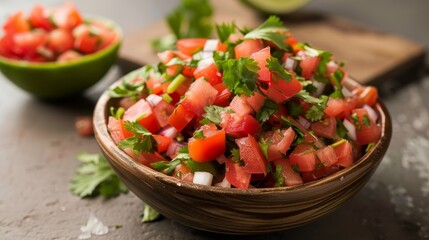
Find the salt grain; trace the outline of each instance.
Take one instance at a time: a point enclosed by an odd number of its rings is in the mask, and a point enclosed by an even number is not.
[[[92,234],[100,236],[100,235],[104,235],[108,233],[108,227],[102,223],[99,219],[97,219],[93,213],[90,213],[89,218],[85,226],[81,226],[80,229],[81,233],[78,238],[80,240],[90,239]]]

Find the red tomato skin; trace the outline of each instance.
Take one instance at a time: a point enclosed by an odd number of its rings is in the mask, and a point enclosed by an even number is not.
[[[250,134],[251,135],[255,135],[258,131],[260,127],[260,125],[258,121],[250,115],[240,116],[234,113],[227,113],[225,112],[221,114],[222,118],[221,125],[222,127],[228,135],[237,138],[244,137]]]
[[[111,116],[109,116],[108,123],[108,129],[112,138],[116,145],[117,144],[126,138],[133,136],[133,133],[130,132],[126,130],[121,119],[117,119]]]
[[[41,28],[47,31],[52,31],[55,27],[52,23],[49,18],[52,13],[47,9],[44,7],[40,5],[35,5],[30,12],[29,20],[32,26],[36,28]]]
[[[154,134],[153,135],[157,143],[157,151],[158,153],[162,153],[166,151],[167,151],[169,145],[172,143],[173,139],[165,136]]]
[[[179,104],[175,109],[173,113],[170,116],[168,120],[168,122],[171,126],[175,127],[178,131],[181,131],[191,122],[195,115],[193,112],[189,111],[185,108],[184,108],[182,104]]]
[[[338,162],[338,158],[334,149],[332,146],[326,146],[325,148],[317,150],[316,153],[317,156],[320,161],[324,166],[328,167]]]
[[[249,97],[245,97],[247,102],[252,108],[257,113],[264,104],[265,98],[262,94],[258,92],[254,92],[254,95],[253,95]]]
[[[79,12],[74,5],[70,3],[67,3],[61,7],[57,9],[53,12],[53,18],[55,25],[59,28],[64,29],[70,31],[80,24],[81,24],[83,20],[82,17]]]
[[[357,108],[352,111],[352,115],[357,114],[360,127],[360,131],[358,126],[356,126],[356,128],[357,142],[362,145],[364,145],[377,142],[380,139],[381,135],[381,126],[376,124],[371,118],[370,119],[368,113],[365,109],[361,108]],[[367,127],[364,123],[364,116],[367,116],[370,121],[370,125],[368,126]]]
[[[60,62],[65,62],[72,61],[78,59],[82,57],[82,55],[73,50],[68,50],[58,56],[57,61]]]
[[[230,103],[230,99],[232,95],[228,88],[221,83],[220,83],[213,86],[217,91],[218,89],[218,93],[213,102],[213,106],[214,105],[225,107],[229,105]]]
[[[74,44],[74,39],[72,34],[68,31],[61,29],[55,29],[48,34],[47,41],[47,47],[51,50],[56,53],[62,53],[73,48]]]
[[[357,102],[356,98],[349,98],[343,99],[333,98],[329,98],[328,102],[327,103],[327,107],[323,110],[325,114],[329,117],[334,118],[339,117],[337,118],[343,119],[348,115],[349,115],[352,110],[356,107]]]
[[[344,167],[348,167],[352,165],[353,163],[353,152],[352,145],[348,141],[344,143],[339,145],[334,148],[336,154],[338,158],[337,165]]]
[[[225,170],[226,168],[225,176],[228,181],[229,182],[235,187],[239,189],[248,189],[250,182],[251,174],[243,167],[236,163],[230,159],[225,160]]]
[[[150,168],[152,168],[151,164],[156,162],[165,161],[167,160],[158,153],[159,152],[149,153],[142,153],[136,154],[133,150],[129,148],[125,148],[124,151],[125,152],[134,159],[138,161],[140,163]]]
[[[307,172],[315,170],[316,166],[316,156],[314,148],[312,146],[304,144],[300,144],[295,148],[289,156],[290,162],[292,166],[297,164],[301,172]]]
[[[269,141],[268,150],[268,161],[272,161],[274,160],[283,158],[282,154],[287,154],[285,153],[289,150],[290,146],[294,139],[295,135],[295,133],[291,127],[287,129],[276,130],[269,132],[265,133],[264,138],[265,141]],[[281,131],[281,135],[280,133],[279,131]]]
[[[77,117],[75,121],[75,128],[79,135],[83,137],[93,136],[94,134],[92,119],[93,118],[84,116],[82,117]]]
[[[3,26],[3,30],[7,33],[16,33],[27,32],[31,30],[31,27],[25,16],[25,14],[21,11],[19,11],[14,14],[7,19]]]
[[[175,108],[174,107],[174,106],[162,100],[161,102],[156,105],[153,109],[155,116],[161,128],[162,128],[168,125],[168,120],[170,116],[173,112]]]
[[[138,101],[133,105],[125,111],[123,118],[124,121],[129,121],[133,122],[136,121],[145,128],[152,133],[153,133],[157,132],[160,128],[160,127],[157,121],[154,113],[150,105],[146,100],[142,99]]]
[[[193,137],[189,139],[188,144],[189,154],[191,158],[197,162],[206,162],[214,160],[225,152],[226,148],[226,140],[225,131],[222,129],[218,131],[214,124],[210,124],[204,125],[201,128],[204,134],[204,139],[197,139]]]
[[[230,104],[230,108],[236,113],[241,116],[243,116],[251,114],[253,111],[253,110],[246,100],[246,97],[243,95],[240,96],[236,95],[232,100]]]
[[[334,118],[327,118],[321,121],[315,122],[311,124],[311,128],[318,137],[323,137],[332,139],[333,138],[336,136],[336,119]]]
[[[249,173],[256,174],[262,174],[266,175],[267,173],[266,168],[267,162],[258,143],[254,137],[250,135],[246,137],[235,139],[236,144],[238,145],[241,159],[245,162],[244,168],[248,170]]]
[[[27,56],[32,56],[36,54],[37,49],[41,46],[45,44],[47,37],[46,32],[42,30],[40,31],[36,31],[17,33],[13,35],[13,41],[12,52],[17,55],[22,57]]]
[[[176,42],[176,46],[178,50],[182,53],[187,54],[185,55],[191,56],[198,51],[204,48],[207,39],[201,38],[190,38],[188,39],[180,39]]]
[[[320,57],[316,57],[307,57],[303,59],[300,63],[300,66],[302,70],[302,76],[307,79],[311,79],[314,72],[315,72],[320,61]]]
[[[289,160],[287,159],[275,159],[274,162],[275,166],[281,166],[282,168],[282,175],[285,179],[285,185],[288,186],[292,186],[299,185],[303,184],[303,181],[299,173],[295,172],[292,168]]]
[[[253,53],[257,52],[262,49],[263,49],[264,46],[262,40],[258,39],[247,39],[240,43],[241,44],[236,45],[234,49],[235,57],[237,59],[244,57],[250,57]]]
[[[217,84],[222,83],[222,77],[216,65],[212,59],[208,59],[210,60],[203,60],[199,63],[197,67],[193,73],[193,75],[195,79],[204,78],[213,86]]]
[[[287,82],[280,79],[277,82],[273,80],[270,83],[267,90],[265,89],[260,88],[263,93],[267,95],[267,96],[278,104],[282,103],[301,91],[303,87],[301,83],[295,78],[292,78],[290,82]]]
[[[89,33],[91,32],[90,27],[84,24],[82,24],[73,29],[73,35],[75,39],[74,46],[75,49],[83,53],[84,54],[88,54],[96,52],[101,40],[99,36]]]
[[[377,102],[378,96],[378,89],[372,86],[362,86],[352,91],[354,92],[352,92],[356,97],[357,95],[357,107],[361,107],[366,104],[370,106],[372,106]]]
[[[268,68],[266,67],[267,63],[267,59],[271,57],[270,51],[270,47],[266,47],[257,52],[252,53],[250,57],[251,58],[258,62],[258,65],[260,69],[258,72],[259,77],[258,80],[265,82],[270,82],[272,78],[272,75]]]
[[[214,100],[218,93],[218,92],[212,85],[202,78],[196,80],[192,84],[189,89],[185,95],[185,99],[181,103],[187,110],[192,112],[196,115],[199,116],[205,112],[204,107],[212,104]]]

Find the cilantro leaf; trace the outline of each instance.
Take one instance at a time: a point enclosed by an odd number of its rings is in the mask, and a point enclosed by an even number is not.
[[[220,62],[223,70],[223,82],[229,89],[233,94],[238,95],[243,94],[247,96],[251,96],[257,88],[257,85],[256,85],[258,77],[259,77],[258,72],[260,69],[257,62],[251,58],[247,57],[246,58],[234,59],[230,59]]]
[[[348,131],[345,127],[342,121],[338,118],[336,118],[336,126],[337,126],[336,130],[336,134],[339,138],[348,139],[348,134],[347,136]]]
[[[216,31],[219,38],[222,43],[225,43],[228,39],[231,34],[235,32],[236,28],[236,26],[234,22],[229,24],[228,23],[224,23],[220,24],[221,25],[216,24]]]
[[[287,112],[290,116],[295,118],[296,117],[304,113],[304,110],[302,106],[299,102],[293,101],[288,101],[286,102]]]
[[[304,141],[305,137],[305,133],[301,130],[301,128],[297,126],[294,122],[283,116],[281,118],[283,121],[283,126],[287,127],[291,127],[294,132],[295,132],[295,136],[293,141],[291,145],[294,146],[296,146]]]
[[[126,75],[120,83],[120,84],[113,87],[108,90],[110,97],[115,98],[130,97],[136,99],[137,95],[143,93],[145,89],[145,81],[149,78],[152,73],[156,72],[156,68],[151,65],[147,65],[130,73]]]
[[[356,127],[357,131],[361,131],[362,127],[362,126],[359,121],[359,117],[358,117],[357,113],[353,113],[351,117],[352,117],[353,122]]]
[[[261,138],[259,142],[259,147],[261,148],[262,152],[264,155],[267,160],[268,158],[268,151],[269,143],[270,143],[269,139],[267,140],[266,140],[262,138]]]
[[[258,27],[251,31],[246,34],[245,33],[244,39],[263,39],[271,42],[281,49],[285,50],[289,50],[287,45],[284,41],[288,38],[287,37],[284,33],[284,32],[289,31],[288,30],[280,20],[277,16],[270,16],[265,22]]]
[[[125,129],[135,134],[133,136],[125,139],[119,142],[118,147],[123,149],[125,148],[129,148],[133,149],[136,154],[147,152],[153,153],[157,149],[156,141],[152,135],[152,133],[142,126],[137,122],[124,121],[124,125]]]
[[[165,161],[161,161],[150,164],[154,169],[167,175],[171,175],[175,169],[181,162],[181,160],[177,159],[167,162]]]
[[[281,187],[285,186],[285,178],[284,178],[282,173],[283,171],[283,167],[281,165],[277,165],[275,171],[273,175],[275,182],[275,187]]]
[[[127,187],[122,183],[108,163],[102,155],[98,154],[78,153],[77,158],[81,163],[76,171],[76,175],[72,179],[69,186],[72,193],[82,198],[90,196],[95,196],[99,194],[107,198],[116,196],[122,193],[127,193],[128,191]]]
[[[293,164],[295,165],[291,165],[292,169],[297,173],[300,174],[301,172],[298,164]]]
[[[193,137],[195,139],[204,139],[205,137],[202,129],[200,129],[195,131],[194,130]]]
[[[366,115],[363,115],[363,124],[366,126],[370,126],[371,124],[371,122],[368,116],[369,115],[364,114]]]
[[[330,97],[335,98],[344,98],[344,96],[342,92],[342,85],[341,83],[344,76],[344,73],[339,69],[338,69],[333,73],[332,72],[331,77],[334,83],[334,86],[335,90],[330,96]]]
[[[280,63],[278,59],[273,57],[271,57],[267,59],[267,63],[266,66],[269,70],[269,71],[273,73],[273,77],[275,82],[277,82],[279,78],[287,82],[290,82],[292,78],[292,75],[288,72],[286,70]]]
[[[144,208],[142,215],[141,223],[153,222],[154,221],[160,218],[161,216],[158,212],[148,205],[146,204],[145,203]]]
[[[324,95],[322,95],[314,105],[309,108],[306,112],[306,117],[309,121],[314,122],[321,120],[324,116],[324,112],[323,111],[326,107],[327,105],[328,97]]]
[[[262,123],[268,120],[272,114],[273,114],[279,110],[279,108],[277,104],[273,101],[269,99],[265,99],[264,103],[260,110],[257,112],[256,117],[257,120]]]
[[[235,162],[241,166],[244,166],[245,164],[243,160],[241,159],[239,149],[235,148],[234,148],[232,149],[231,150],[231,159]]]
[[[112,116],[117,119],[123,118],[122,117],[125,112],[125,109],[123,107],[119,107],[115,112],[115,109],[112,105],[110,108],[110,112],[111,116]]]
[[[209,123],[211,122],[217,125],[219,125],[220,124],[222,119],[221,117],[221,113],[225,111],[229,111],[226,108],[214,105],[209,105],[205,107],[204,106],[205,114],[201,115],[205,118],[201,121],[204,123]]]

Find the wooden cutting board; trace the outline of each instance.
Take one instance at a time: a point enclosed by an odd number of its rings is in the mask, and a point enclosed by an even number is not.
[[[381,86],[383,84],[392,85],[399,82],[394,80],[410,81],[410,77],[404,78],[406,74],[419,72],[424,65],[426,51],[423,46],[402,37],[374,30],[346,19],[334,16],[325,16],[308,12],[298,14],[282,19],[299,41],[310,43],[313,47],[333,52],[338,61],[344,61],[347,69],[352,76],[362,83]],[[120,65],[126,72],[143,65],[158,62],[156,54],[151,48],[150,41],[155,38],[166,35],[169,31],[164,21],[158,23],[125,36],[124,43],[120,53]],[[237,1],[225,0],[212,1],[215,11],[215,21],[219,23],[235,21],[238,26],[256,27],[265,19]]]

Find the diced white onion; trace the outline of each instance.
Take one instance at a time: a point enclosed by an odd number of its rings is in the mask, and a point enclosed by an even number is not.
[[[371,107],[368,105],[366,104],[362,107],[366,110],[367,110],[370,120],[371,118],[375,123],[378,119],[378,115],[375,110]]]
[[[346,128],[348,132],[347,134],[350,139],[354,141],[358,140],[357,139],[356,131],[356,127],[351,122],[346,119],[344,119],[343,122],[344,127]]]
[[[146,101],[152,105],[153,107],[157,105],[162,101],[162,97],[158,95],[154,94],[150,94],[146,99]]]
[[[288,57],[288,59],[287,57],[284,64],[284,68],[288,70],[292,70],[296,68],[297,64],[297,61],[293,59]]]
[[[211,173],[207,172],[201,172],[195,171],[194,174],[193,183],[198,184],[209,186],[213,185],[212,184],[213,179],[213,175]]]
[[[344,96],[345,97],[353,97],[354,96],[352,92],[349,91],[346,87],[342,87],[342,93]]]
[[[209,66],[210,65],[214,63],[214,59],[212,58],[208,58],[204,59],[198,62],[198,67],[204,68]]]
[[[301,50],[302,51],[298,51],[296,54],[297,57],[301,58],[306,57],[306,53],[305,52]]]
[[[167,152],[166,150],[166,155],[170,157],[175,155],[179,150],[185,146],[185,144],[180,143],[173,141],[168,147]]]
[[[217,186],[227,188],[231,188],[231,184],[226,178],[226,177],[221,181],[223,182],[216,183],[215,186]]]
[[[326,86],[326,84],[321,82],[319,82],[315,80],[312,81],[313,87],[314,85],[317,89],[315,93],[316,96],[320,96],[323,92]]]
[[[222,155],[218,157],[217,156],[216,161],[220,164],[221,164],[225,163],[226,159],[225,155]]]
[[[300,116],[298,116],[298,121],[305,129],[309,129],[311,125],[311,123],[306,119]]]
[[[216,51],[219,43],[219,40],[217,39],[208,39],[205,44],[203,50],[205,52],[212,52]]]
[[[169,127],[166,127],[159,132],[159,134],[165,136],[165,137],[174,138],[176,137],[178,132],[177,129],[171,126],[167,126]]]

